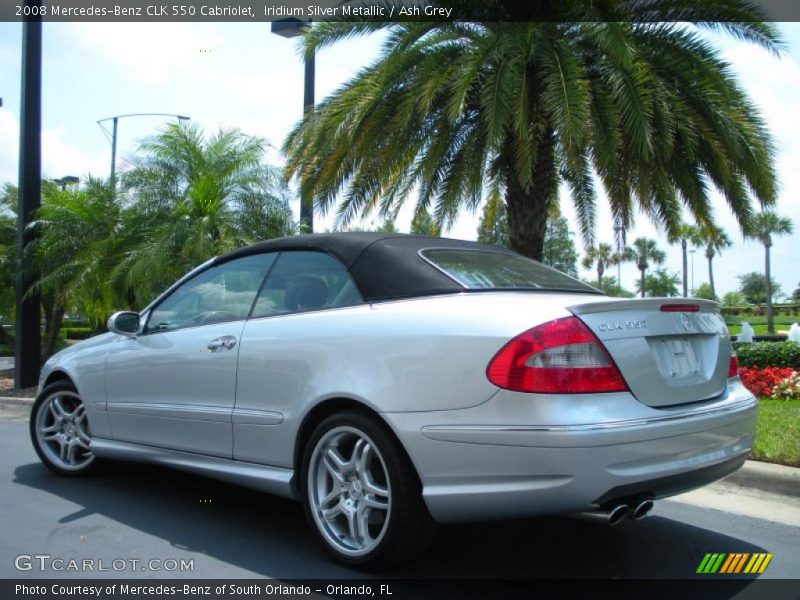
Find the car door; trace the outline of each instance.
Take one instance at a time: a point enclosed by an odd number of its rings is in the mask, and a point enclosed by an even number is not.
[[[333,366],[326,361],[330,352],[337,352],[341,332],[347,332],[347,318],[353,318],[352,310],[369,310],[347,270],[338,259],[322,251],[283,251],[269,273],[242,333],[237,382],[237,397],[233,417],[234,459],[285,467],[291,467],[293,428],[306,398],[322,393],[314,388],[314,382]],[[341,318],[345,320],[341,327],[336,325]]]
[[[118,440],[224,457],[232,456],[232,412],[235,398],[237,361],[242,330],[255,298],[275,255],[269,253],[243,257],[207,268],[184,282],[149,311],[140,335],[133,338],[120,337],[106,362],[106,383],[112,436]]]

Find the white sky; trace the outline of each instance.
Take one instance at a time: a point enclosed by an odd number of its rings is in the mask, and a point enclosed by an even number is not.
[[[268,23],[113,23],[48,23],[44,25],[43,100],[43,169],[46,177],[108,175],[111,145],[95,121],[117,114],[154,112],[187,114],[209,133],[220,127],[238,127],[246,133],[263,136],[277,147],[301,114],[304,75],[295,42],[270,34]],[[723,37],[713,38],[766,118],[776,143],[781,191],[777,211],[795,222],[795,235],[777,239],[773,251],[773,276],[789,294],[800,284],[800,74],[800,23],[779,25],[790,50],[779,60],[758,48]],[[21,24],[0,23],[0,158],[0,181],[17,182],[19,129]],[[317,59],[316,99],[324,97],[379,54],[379,38],[365,38],[346,41],[321,53]],[[738,288],[737,274],[763,268],[763,249],[755,242],[743,240],[722,198],[713,195],[718,221],[736,243],[714,262],[717,291],[721,294]],[[142,116],[119,121],[118,169],[124,169],[126,157],[132,153],[140,139],[157,131],[165,119]],[[463,215],[448,236],[474,240],[479,215]],[[603,200],[600,206],[598,240],[612,242],[611,222]],[[707,280],[705,259],[700,248],[694,258],[694,286]],[[643,216],[629,236],[630,241],[641,234],[664,239]],[[667,270],[681,272],[679,247],[668,248]],[[622,267],[623,286],[633,290],[637,271],[631,263]],[[411,210],[405,210],[396,225],[408,231]],[[319,231],[330,225],[332,218],[317,217],[316,227]],[[572,220],[570,202],[562,197],[562,210]],[[269,161],[279,164],[281,156],[272,149]]]

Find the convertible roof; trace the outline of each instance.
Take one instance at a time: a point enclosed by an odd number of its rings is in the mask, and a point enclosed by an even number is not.
[[[457,248],[485,250],[501,253],[513,253],[503,248],[455,239],[416,235],[364,232],[349,232],[291,236],[262,242],[238,249],[215,258],[214,265],[240,257],[270,251],[312,250],[325,252],[339,259],[349,271],[363,298],[368,302],[465,291],[463,287],[419,256],[419,251],[428,248]]]

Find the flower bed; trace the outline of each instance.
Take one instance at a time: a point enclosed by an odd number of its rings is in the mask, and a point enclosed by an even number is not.
[[[772,367],[760,368],[740,367],[739,375],[742,382],[754,395],[760,398],[787,399],[800,398],[800,373],[788,367]]]

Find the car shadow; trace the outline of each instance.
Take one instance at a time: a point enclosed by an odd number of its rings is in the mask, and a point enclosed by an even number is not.
[[[174,548],[207,556],[258,575],[283,579],[302,578],[359,578],[367,575],[334,564],[326,555],[306,523],[301,504],[225,483],[157,466],[117,462],[103,464],[99,475],[71,480],[54,475],[38,463],[17,466],[13,483],[52,493],[82,508],[58,519],[61,524],[76,522],[97,513],[121,524],[169,542]],[[638,522],[611,527],[564,518],[551,518],[438,527],[434,540],[425,554],[380,573],[385,577],[438,579],[490,578],[494,579],[583,578],[691,578],[706,551],[762,552],[766,550],[742,540],[659,516],[653,516]]]

